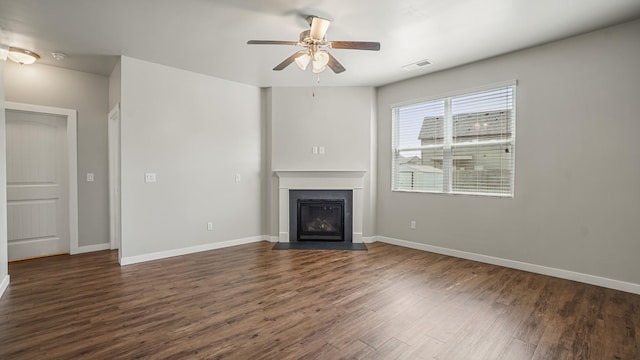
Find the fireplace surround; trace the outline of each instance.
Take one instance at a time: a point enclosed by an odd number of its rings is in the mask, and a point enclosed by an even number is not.
[[[282,169],[273,171],[278,177],[279,198],[278,203],[278,242],[297,242],[297,234],[293,237],[290,218],[290,192],[300,190],[331,190],[350,191],[352,204],[351,221],[345,220],[345,236],[351,235],[351,243],[363,243],[364,187],[364,177],[367,171],[358,169],[354,170],[310,170]],[[351,225],[351,231],[347,230],[347,225]]]

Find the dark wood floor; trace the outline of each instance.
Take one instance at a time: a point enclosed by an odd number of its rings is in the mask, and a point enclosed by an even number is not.
[[[0,359],[201,359],[466,359],[639,359],[640,329],[640,296],[560,279],[378,243],[369,245],[370,251],[271,251],[272,243],[263,242],[122,267],[116,263],[116,253],[108,251],[74,256],[59,256],[10,264],[11,285],[0,301]]]

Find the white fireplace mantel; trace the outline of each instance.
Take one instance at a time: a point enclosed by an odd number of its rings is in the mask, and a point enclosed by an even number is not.
[[[273,171],[279,176],[279,242],[289,242],[289,190],[352,190],[353,198],[353,243],[363,243],[363,216],[364,198],[363,194],[364,184],[364,177],[367,171],[360,169],[324,169],[320,170],[312,169],[278,169]]]

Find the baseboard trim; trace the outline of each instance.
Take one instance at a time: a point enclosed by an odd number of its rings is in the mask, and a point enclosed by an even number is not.
[[[218,242],[195,246],[152,253],[128,257],[122,257],[120,260],[120,265],[122,266],[145,262],[194,253],[218,249],[233,246],[241,245],[263,241],[265,240],[265,236],[253,236],[255,237],[250,237]]]
[[[474,253],[451,249],[403,240],[380,236],[375,236],[374,240],[394,245],[461,258],[516,269],[589,284],[627,292],[640,295],[640,284],[631,283],[572,271],[517,261]]]
[[[2,297],[5,291],[8,287],[10,282],[10,277],[11,276],[7,275],[2,279],[2,282],[0,282],[0,298]]]
[[[79,246],[74,253],[74,254],[78,254],[92,252],[106,250],[111,250],[110,245],[109,243],[105,243],[103,244],[99,244],[83,246]]]
[[[279,236],[270,236],[264,235],[263,237],[268,241],[274,243],[280,242],[279,241]]]
[[[374,243],[376,240],[376,236],[372,236],[370,237],[362,237],[362,242],[365,243]]]

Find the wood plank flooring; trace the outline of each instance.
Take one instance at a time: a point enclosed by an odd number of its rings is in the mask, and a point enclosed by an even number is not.
[[[71,256],[58,256],[10,264],[11,285],[0,301],[0,359],[419,359],[640,359],[640,296],[535,274],[379,243],[369,244],[369,251],[272,251],[272,243],[262,242],[122,267],[118,266],[116,252],[108,251]]]

